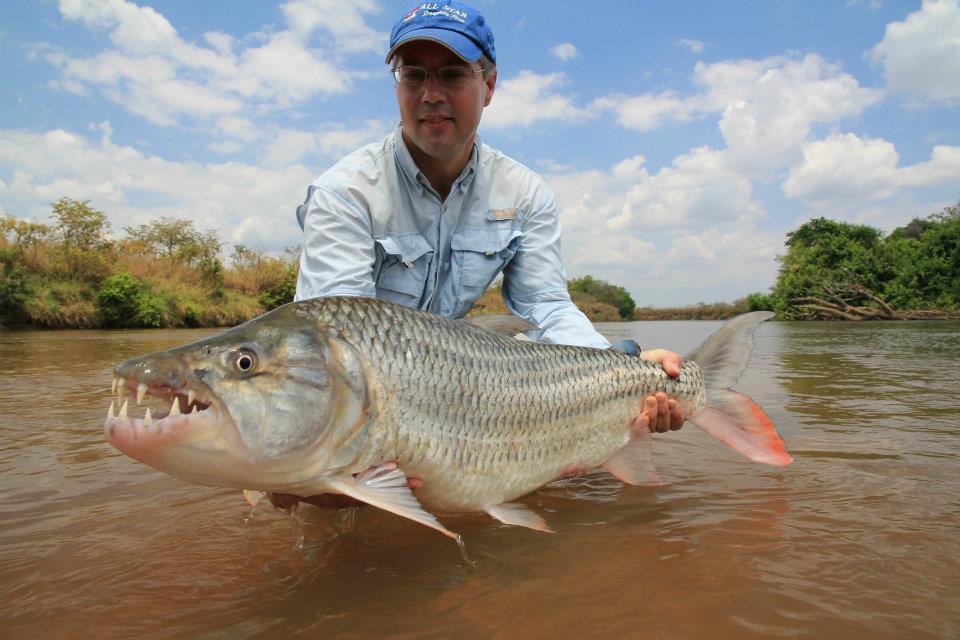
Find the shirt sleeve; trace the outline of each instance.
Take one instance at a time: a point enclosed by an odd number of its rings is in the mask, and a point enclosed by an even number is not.
[[[536,325],[539,329],[529,335],[532,339],[542,342],[599,348],[610,348],[610,343],[596,331],[587,317],[578,309],[569,296],[560,253],[560,227],[553,195],[542,184],[542,204],[525,218],[522,228],[523,233],[518,251],[505,269],[502,290],[504,301],[511,312]]]
[[[373,277],[373,269],[376,256],[369,219],[353,205],[333,191],[325,187],[311,186],[305,203],[297,208],[297,217],[304,234],[304,242],[297,282],[295,300],[337,295],[375,297],[376,293]]]

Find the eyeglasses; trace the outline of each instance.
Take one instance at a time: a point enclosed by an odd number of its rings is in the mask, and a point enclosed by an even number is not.
[[[415,88],[423,86],[431,73],[435,73],[440,83],[446,88],[459,88],[467,84],[474,74],[482,73],[482,70],[460,65],[449,66],[431,70],[421,66],[411,65],[401,65],[391,70],[397,84],[404,87]]]

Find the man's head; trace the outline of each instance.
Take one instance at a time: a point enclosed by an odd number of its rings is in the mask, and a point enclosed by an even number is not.
[[[410,10],[393,28],[387,62],[392,64],[397,82],[396,91],[406,141],[417,148],[410,151],[417,157],[418,151],[433,160],[443,163],[467,162],[483,108],[490,103],[496,83],[495,51],[493,35],[484,18],[474,8],[459,2],[451,1],[443,3],[424,3]]]

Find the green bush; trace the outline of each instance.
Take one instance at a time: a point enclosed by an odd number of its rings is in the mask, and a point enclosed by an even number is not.
[[[191,301],[186,303],[182,307],[182,318],[185,325],[189,327],[197,327],[201,326],[203,319],[203,309],[201,305]]]
[[[571,294],[576,293],[584,294],[599,302],[610,305],[617,309],[619,316],[623,319],[628,319],[632,317],[635,306],[635,302],[626,290],[622,287],[610,284],[600,279],[596,279],[591,276],[586,276],[568,282],[568,288]]]
[[[167,325],[170,317],[170,306],[164,298],[148,290],[145,284],[130,274],[123,272],[107,278],[102,284],[98,294],[98,302],[104,322],[107,326],[157,328]]]
[[[155,294],[148,291],[143,291],[135,297],[135,303],[136,309],[134,317],[137,327],[150,328],[160,328],[167,325],[167,319],[170,315],[169,310],[169,305],[165,299]]]
[[[267,283],[268,289],[258,295],[258,301],[264,306],[267,311],[293,301],[295,295],[297,274],[294,265],[289,265],[282,271],[282,276],[278,281],[271,283]]]
[[[0,252],[0,324],[18,324],[25,321],[27,317],[24,305],[31,295],[31,289],[27,273],[16,261],[16,250],[12,248],[2,248]]]
[[[771,294],[765,294],[761,292],[755,292],[747,295],[745,302],[745,310],[749,312],[754,311],[774,311],[776,307],[776,298]]]
[[[135,321],[138,307],[137,298],[145,289],[144,283],[128,273],[122,272],[107,278],[103,281],[98,293],[98,303],[106,326],[136,326]]]

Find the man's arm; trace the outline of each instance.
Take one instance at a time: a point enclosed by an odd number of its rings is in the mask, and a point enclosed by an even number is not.
[[[374,297],[376,292],[372,274],[375,257],[374,243],[368,218],[353,205],[326,188],[311,186],[306,201],[297,209],[297,217],[304,233],[304,243],[296,289],[296,300],[333,295],[346,295]]]
[[[527,214],[522,226],[523,235],[517,252],[505,269],[502,290],[504,301],[513,314],[525,319],[538,327],[538,334],[530,337],[539,342],[566,344],[607,349],[611,344],[594,329],[591,323],[570,299],[560,254],[560,227],[552,194],[542,187],[544,193],[540,194],[541,203],[537,209]]]

